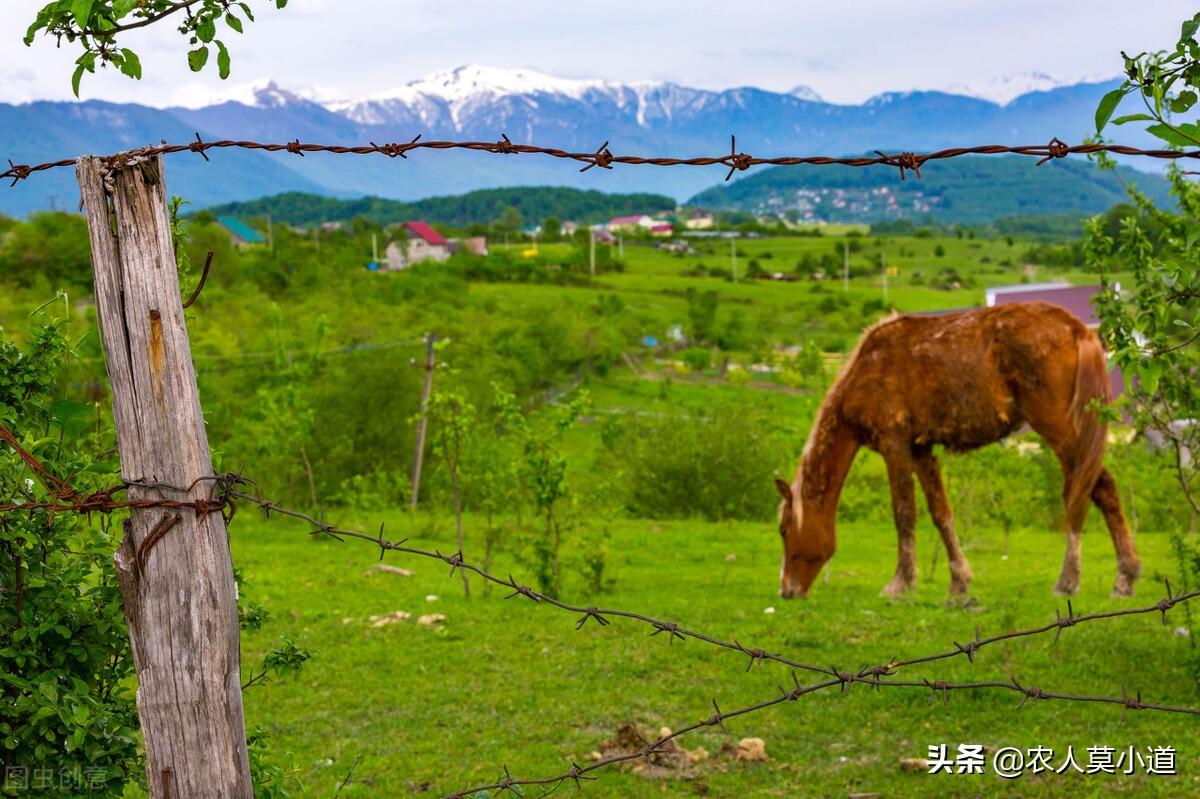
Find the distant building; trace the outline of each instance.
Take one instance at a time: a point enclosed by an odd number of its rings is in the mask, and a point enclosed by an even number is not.
[[[714,216],[710,211],[697,209],[690,212],[684,222],[685,227],[689,230],[700,230],[713,228],[714,222]]]
[[[408,221],[393,226],[401,235],[401,239],[390,242],[386,250],[387,269],[393,271],[405,269],[417,262],[426,260],[445,261],[451,254],[450,242],[424,221]]]
[[[229,233],[232,243],[240,249],[252,244],[264,244],[266,240],[264,236],[237,218],[230,216],[220,216],[217,220],[218,224]]]
[[[610,220],[607,226],[609,230],[614,232],[621,231],[635,231],[640,228],[643,229],[648,229],[656,223],[654,219],[647,215],[636,215],[617,216]]]
[[[673,225],[669,222],[655,222],[646,228],[652,236],[671,236],[674,231]]]
[[[571,237],[580,227],[576,222],[570,221],[561,222],[560,233],[563,237]]]
[[[459,239],[453,239],[449,241],[450,248],[452,253],[462,252],[471,255],[484,256],[488,255],[488,250],[486,237],[479,236]]]

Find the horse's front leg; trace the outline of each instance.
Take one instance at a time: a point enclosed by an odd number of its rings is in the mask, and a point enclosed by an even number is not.
[[[898,536],[898,560],[895,575],[881,593],[886,596],[898,596],[912,588],[916,581],[915,529],[916,513],[913,478],[913,462],[911,454],[907,449],[882,451],[887,467],[892,499],[893,514]]]

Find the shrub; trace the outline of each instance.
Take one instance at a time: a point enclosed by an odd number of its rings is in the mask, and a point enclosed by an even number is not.
[[[787,439],[776,429],[771,418],[757,408],[741,403],[720,405],[700,415],[664,418],[640,418],[633,422],[614,445],[611,455],[624,464],[624,503],[635,517],[658,518],[697,516],[711,520],[728,519],[769,520],[779,503],[771,479],[788,462],[789,450]]]

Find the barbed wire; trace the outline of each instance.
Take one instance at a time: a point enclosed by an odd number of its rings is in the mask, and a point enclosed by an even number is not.
[[[908,151],[890,154],[877,149],[874,156],[825,156],[821,155],[758,157],[737,150],[736,137],[731,136],[730,153],[717,156],[685,157],[655,157],[613,154],[607,140],[594,151],[586,152],[512,142],[505,133],[496,141],[423,140],[420,134],[405,142],[359,145],[336,145],[299,142],[271,143],[229,139],[204,141],[198,132],[194,141],[182,144],[163,144],[133,149],[101,157],[106,171],[111,172],[155,156],[186,152],[197,153],[208,162],[208,150],[232,148],[273,152],[286,152],[303,157],[307,153],[381,155],[406,159],[410,153],[421,150],[465,150],[501,155],[536,155],[582,163],[580,173],[595,168],[612,169],[614,165],[685,166],[722,166],[728,168],[726,182],[737,172],[756,166],[838,165],[855,167],[886,166],[897,169],[902,180],[910,170],[921,179],[921,169],[927,162],[969,155],[990,155],[1007,154],[1037,157],[1039,164],[1073,155],[1090,155],[1102,153],[1170,160],[1200,160],[1200,150],[1146,149],[1126,145],[1094,142],[1070,145],[1055,136],[1045,145],[983,145],[947,148],[923,153]],[[35,165],[9,163],[9,168],[0,173],[0,179],[11,179],[10,187],[38,172],[75,165],[78,158],[67,158]]]
[[[1039,688],[1022,686],[1015,678],[1008,682],[949,683],[944,681],[893,681],[842,674],[837,678],[806,685],[800,683],[793,672],[793,689],[778,688],[778,696],[743,706],[731,711],[721,711],[716,699],[712,700],[714,714],[645,744],[641,749],[605,758],[583,768],[573,761],[570,770],[549,777],[514,779],[506,766],[501,767],[505,776],[496,782],[471,787],[443,795],[443,799],[465,799],[483,792],[508,791],[521,797],[520,786],[551,786],[544,796],[569,780],[579,785],[580,781],[598,779],[587,775],[597,770],[622,763],[646,759],[663,750],[667,744],[691,732],[715,726],[730,735],[724,721],[798,699],[807,694],[839,687],[845,692],[848,685],[859,681],[875,689],[887,687],[924,688],[930,689],[930,704],[940,691],[945,704],[950,690],[1003,689],[1022,693],[1022,699],[1015,709],[1020,709],[1030,700],[1086,702],[1122,705],[1127,709],[1149,709],[1200,716],[1200,709],[1160,705],[1141,701],[1140,693],[1131,697],[1123,689],[1121,697],[1075,695],[1046,691]]]
[[[804,662],[757,647],[749,647],[736,640],[725,640],[671,621],[628,610],[575,605],[516,581],[512,574],[502,578],[465,559],[460,550],[450,554],[406,545],[407,538],[395,542],[384,537],[385,526],[381,523],[377,535],[341,528],[326,522],[323,514],[319,517],[265,499],[240,488],[255,484],[241,473],[229,473],[201,478],[186,488],[145,481],[133,481],[83,497],[52,476],[31,454],[21,448],[15,436],[0,424],[0,436],[30,467],[66,489],[60,489],[55,500],[0,504],[0,512],[49,510],[54,512],[107,513],[123,509],[192,509],[198,514],[224,511],[231,520],[240,500],[259,507],[269,519],[271,512],[303,521],[311,527],[310,535],[325,535],[340,541],[349,538],[368,542],[379,548],[380,561],[389,551],[441,561],[450,567],[450,577],[462,568],[487,581],[513,591],[505,599],[521,596],[575,615],[577,631],[593,620],[597,626],[609,626],[611,618],[623,618],[652,627],[651,637],[665,633],[669,642],[691,639],[747,656],[747,672],[756,664],[771,661],[798,670],[855,681],[889,676],[902,668],[965,655],[972,664],[977,651],[995,643],[1054,631],[1056,644],[1064,628],[1111,618],[1160,612],[1165,625],[1167,611],[1179,604],[1200,596],[1200,590],[1176,593],[1165,580],[1166,596],[1148,606],[1078,615],[1068,598],[1066,616],[1056,609],[1055,620],[1043,625],[982,638],[977,624],[974,638],[964,644],[954,640],[954,649],[907,659],[895,657],[882,664],[861,666],[856,672]],[[212,489],[207,497],[189,500],[158,498],[115,500],[112,494],[130,487],[190,493],[199,482],[211,482]]]
[[[940,697],[947,704],[950,692],[962,690],[1004,690],[1022,694],[1018,709],[1030,701],[1064,701],[1118,705],[1126,709],[1200,716],[1200,709],[1143,701],[1140,691],[1130,695],[1123,685],[1121,697],[1071,694],[1021,684],[1014,676],[1008,681],[953,682],[927,679],[909,680],[890,679],[899,669],[964,655],[972,664],[978,650],[1001,641],[1040,635],[1054,630],[1056,644],[1064,628],[1099,620],[1159,612],[1165,625],[1167,611],[1200,595],[1200,590],[1173,594],[1168,581],[1165,597],[1148,606],[1078,615],[1068,599],[1066,616],[1057,610],[1054,622],[983,638],[977,625],[974,638],[965,644],[954,641],[954,649],[905,659],[894,657],[884,664],[862,666],[855,672],[808,663],[681,626],[677,623],[631,611],[575,605],[517,582],[511,574],[504,579],[464,559],[461,549],[451,554],[406,545],[407,538],[394,541],[385,538],[383,523],[375,535],[337,527],[316,516],[265,499],[242,489],[254,482],[237,472],[199,478],[186,488],[137,480],[84,497],[50,472],[22,446],[14,434],[0,424],[0,439],[19,455],[54,499],[0,505],[0,512],[35,511],[105,513],[128,508],[194,509],[197,514],[221,511],[231,520],[239,500],[260,507],[268,519],[272,512],[307,523],[312,535],[326,535],[342,542],[348,538],[369,542],[378,548],[380,561],[390,551],[436,560],[450,566],[450,577],[460,568],[512,591],[506,598],[522,596],[578,616],[575,626],[580,631],[590,619],[600,626],[611,625],[610,618],[626,618],[653,627],[652,637],[666,632],[668,642],[691,639],[748,656],[747,672],[757,663],[773,661],[791,668],[792,689],[779,688],[779,695],[723,713],[713,698],[714,714],[646,744],[640,750],[606,758],[583,768],[574,762],[568,771],[551,777],[514,779],[505,766],[502,780],[448,794],[445,799],[459,799],[485,791],[511,791],[518,795],[519,786],[557,786],[569,780],[579,783],[597,769],[652,756],[676,738],[702,728],[716,726],[727,732],[724,721],[797,699],[809,693],[839,687],[844,691],[857,682],[875,689],[894,688],[929,690],[929,703]],[[212,484],[208,497],[190,500],[155,498],[115,501],[113,493],[130,488],[190,492],[203,481]],[[144,570],[149,550],[179,519],[167,516],[146,536],[137,553],[138,566]],[[803,685],[796,674],[802,670],[829,678],[814,684]]]

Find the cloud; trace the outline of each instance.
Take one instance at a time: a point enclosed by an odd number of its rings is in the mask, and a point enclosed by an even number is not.
[[[619,80],[659,79],[706,88],[752,85],[779,91],[806,83],[831,100],[856,103],[881,91],[982,83],[1010,74],[1040,71],[1072,78],[1119,69],[1119,50],[1161,49],[1177,37],[1179,21],[1194,11],[1188,0],[1155,0],[1131,12],[1125,0],[1091,0],[1085,15],[1072,3],[1047,4],[1042,0],[906,0],[859,0],[852,4],[820,4],[778,0],[740,0],[733,20],[725,0],[608,0],[600,14],[590,4],[529,0],[517,4],[493,0],[356,0],[352,3],[317,0],[293,3],[278,12],[266,1],[255,4],[256,20],[243,34],[222,33],[233,57],[233,83],[267,77],[290,89],[346,98],[374,95],[433,72],[472,62],[506,68],[534,68],[554,75]],[[211,67],[198,75],[188,70],[184,55],[188,42],[168,23],[130,32],[123,43],[141,52],[146,77],[139,83],[111,73],[84,77],[84,97],[163,106],[189,99],[232,94]],[[0,100],[69,99],[75,50],[43,38],[27,49],[19,37],[44,0],[9,0],[5,10],[13,23],[0,38],[0,77]]]

